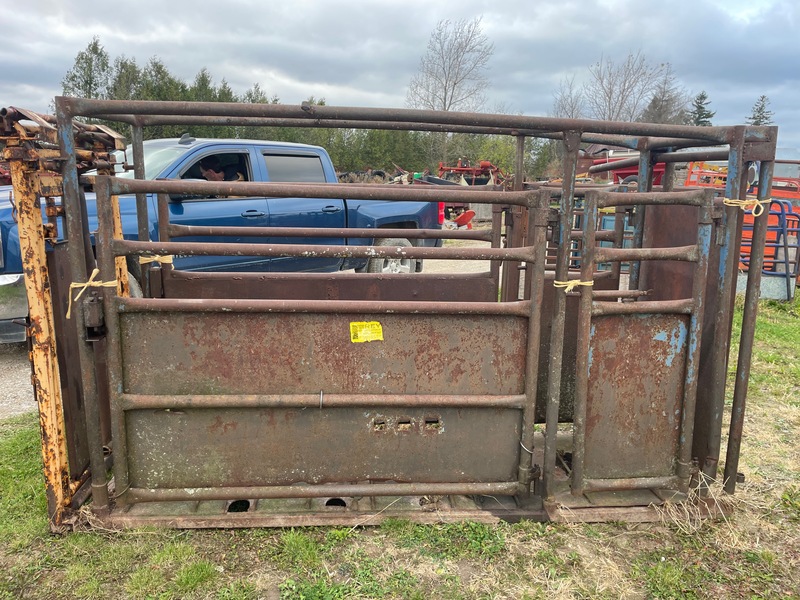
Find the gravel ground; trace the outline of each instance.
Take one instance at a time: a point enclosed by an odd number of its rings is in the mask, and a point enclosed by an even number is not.
[[[31,380],[31,371],[28,359],[27,345],[23,343],[14,343],[12,344],[0,344],[0,387],[0,420],[9,417],[27,412],[34,411],[36,407]]]

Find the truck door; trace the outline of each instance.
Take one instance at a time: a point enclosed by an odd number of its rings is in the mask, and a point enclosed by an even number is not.
[[[269,210],[269,224],[273,227],[318,227],[341,228],[346,226],[344,199],[286,198],[267,198]],[[322,158],[316,153],[285,151],[281,150],[263,152],[268,180],[274,182],[327,183]],[[273,259],[270,263],[270,270],[284,272],[290,271],[321,272],[329,272],[338,270],[342,262],[341,258],[288,257]],[[344,245],[344,237],[332,238],[277,238],[271,240],[275,243],[309,244],[322,245]]]
[[[268,204],[266,198],[236,197],[208,197],[206,198],[173,198],[169,206],[171,223],[186,225],[244,226],[265,227],[269,224]],[[225,176],[225,180],[239,179],[245,181],[254,180],[250,156],[247,150],[221,150],[195,155],[179,175],[183,179],[203,179],[200,162],[214,156]],[[174,261],[175,268],[180,269],[204,271],[267,271],[269,261],[267,257],[229,256],[175,256]],[[267,242],[267,238],[237,237],[184,237],[172,241],[224,242],[251,243],[260,241]]]

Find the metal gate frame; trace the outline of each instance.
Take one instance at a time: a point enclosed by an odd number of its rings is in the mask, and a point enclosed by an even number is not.
[[[111,101],[56,98],[56,119],[65,231],[64,242],[70,284],[85,285],[90,281],[91,252],[78,174],[93,165],[109,171],[98,155],[88,155],[77,146],[81,131],[75,117],[103,118],[130,124],[134,146],[134,174],[143,179],[143,127],[164,124],[213,124],[341,127],[478,133],[516,136],[520,168],[527,136],[553,139],[562,145],[563,169],[559,208],[547,208],[549,200],[538,203],[535,194],[480,199],[495,205],[528,207],[528,217],[505,220],[506,248],[466,251],[413,248],[407,255],[415,258],[480,256],[513,266],[503,270],[503,301],[490,307],[476,301],[448,307],[447,302],[415,303],[340,301],[334,310],[353,309],[360,315],[379,307],[440,314],[450,312],[518,314],[529,323],[524,352],[524,416],[519,423],[518,477],[499,482],[494,491],[509,492],[511,500],[497,510],[474,495],[487,482],[428,482],[425,489],[406,482],[386,493],[459,493],[450,503],[454,519],[474,515],[548,518],[536,505],[547,493],[553,451],[541,458],[541,440],[534,435],[537,355],[545,346],[551,357],[547,394],[547,420],[550,424],[561,393],[566,294],[555,294],[549,347],[538,340],[541,321],[551,316],[540,312],[550,279],[568,279],[573,201],[578,192],[574,182],[581,142],[596,141],[640,150],[640,179],[649,190],[653,163],[667,161],[667,172],[681,157],[680,148],[709,147],[691,154],[713,156],[719,143],[729,148],[728,198],[745,199],[744,176],[750,163],[761,161],[760,201],[769,195],[777,127],[696,127],[410,110],[307,106]],[[140,493],[126,487],[124,467],[116,466],[114,482],[106,480],[106,450],[117,460],[125,456],[123,437],[124,378],[120,380],[118,318],[126,310],[145,311],[155,299],[127,299],[123,256],[193,250],[178,243],[154,244],[113,239],[119,220],[114,209],[113,192],[136,192],[140,240],[147,240],[147,191],[162,193],[181,190],[185,182],[105,181],[101,176],[96,183],[107,200],[98,204],[103,216],[100,280],[117,283],[117,289],[91,287],[75,305],[72,319],[46,329],[32,330],[34,366],[47,374],[45,388],[38,389],[43,431],[64,431],[66,436],[77,435],[75,424],[85,423],[89,465],[79,480],[59,474],[48,478],[48,503],[54,529],[60,527],[72,504],[78,503],[90,487],[81,484],[91,472],[92,510],[113,523],[125,524],[119,502]],[[722,410],[731,328],[741,217],[739,208],[727,207],[715,213],[717,228],[711,254],[715,276],[708,284],[700,367],[702,384],[698,396],[693,442],[682,442],[703,471],[715,477],[721,446]],[[742,431],[767,219],[756,219],[741,339],[724,481],[726,491],[733,493]],[[6,154],[19,174],[18,203],[27,211],[39,201],[34,187],[23,183],[40,177],[35,168],[23,179],[25,165],[39,164],[46,145],[38,144],[43,135],[53,137],[53,120],[43,119],[34,135],[20,137]],[[66,419],[58,413],[54,368],[44,351],[58,350],[60,366],[78,375],[81,413]],[[160,515],[158,522],[177,526],[287,524],[279,512],[255,519],[251,513],[237,518],[223,508],[223,516],[212,523],[207,518]],[[46,472],[69,461],[64,449],[47,436],[42,437]],[[101,433],[106,389],[113,397],[115,437],[109,449]],[[208,183],[202,189],[222,193],[279,193],[280,186],[249,184],[233,189]],[[547,236],[557,244],[559,256],[555,273],[545,274],[544,241]],[[353,512],[311,510],[321,522],[351,522],[360,516]],[[289,309],[288,301],[231,300],[238,308]],[[638,209],[633,243],[638,249],[645,242],[650,213]],[[374,256],[376,251],[353,247],[314,251],[321,255]],[[640,297],[640,260],[632,261],[630,299]],[[529,298],[520,300],[510,284],[520,282],[516,264],[523,265]],[[61,353],[62,341],[72,338],[79,357],[67,366]],[[226,308],[224,300],[196,300],[195,309],[212,312]],[[31,298],[50,293],[41,281],[26,279]],[[357,186],[338,186],[334,193],[356,198],[362,193]],[[33,257],[30,268],[47,270],[43,252]],[[313,300],[292,303],[310,312],[322,309]],[[109,349],[108,387],[103,380],[105,346]],[[227,492],[211,491],[213,497],[226,496],[228,502],[245,497]],[[371,498],[370,514],[389,514]],[[420,520],[443,519],[442,511],[423,515]],[[410,190],[415,199],[430,200],[423,190]],[[23,224],[36,240],[38,223]],[[307,517],[293,512],[294,523],[310,522]],[[4,112],[18,129],[22,119]],[[620,513],[605,512],[597,518],[619,518]],[[462,511],[461,492],[472,495]],[[289,244],[269,252],[292,251]],[[234,252],[217,246],[205,251]],[[354,485],[349,491],[373,493]],[[141,501],[137,506],[153,508],[155,504]],[[59,318],[43,315],[52,325]],[[382,198],[396,193],[381,189]],[[524,182],[515,182],[519,194]]]

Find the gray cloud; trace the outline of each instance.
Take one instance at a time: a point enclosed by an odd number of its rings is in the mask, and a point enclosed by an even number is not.
[[[586,77],[587,67],[602,56],[622,61],[629,52],[642,51],[651,62],[670,62],[683,86],[693,95],[704,89],[709,94],[716,124],[742,123],[759,95],[768,95],[783,145],[800,146],[800,109],[795,108],[800,90],[795,48],[800,27],[800,10],[790,0],[675,0],[665,4],[635,0],[506,0],[490,4],[473,0],[445,5],[414,0],[392,0],[376,3],[352,0],[273,2],[238,0],[219,2],[178,0],[167,4],[153,0],[119,3],[101,11],[89,0],[32,0],[22,8],[4,11],[4,43],[0,53],[0,104],[46,110],[76,56],[96,34],[112,57],[124,55],[143,65],[155,55],[176,75],[190,82],[202,67],[207,67],[217,83],[224,78],[238,94],[257,82],[268,93],[286,102],[295,103],[313,95],[335,105],[403,106],[408,83],[415,72],[437,20],[483,17],[484,30],[496,46],[490,72],[489,106],[502,105],[514,112],[541,116],[550,110],[555,89],[565,76]]]

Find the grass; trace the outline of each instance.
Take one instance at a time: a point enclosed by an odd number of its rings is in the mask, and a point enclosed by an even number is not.
[[[270,530],[79,532],[57,537],[48,533],[37,423],[33,414],[0,421],[0,598],[213,598],[232,600],[263,598],[318,599],[374,598],[528,598],[800,598],[800,356],[800,305],[764,302],[760,308],[740,469],[747,475],[733,499],[733,515],[726,520],[691,523],[630,524],[618,523],[557,525],[527,522],[489,525],[468,522],[422,526],[394,518],[371,528],[313,528]]]

